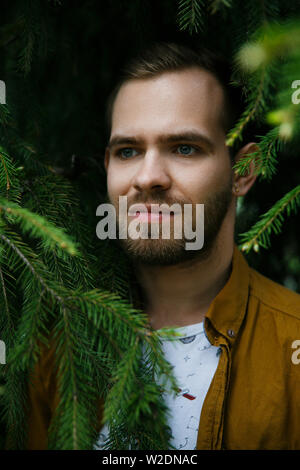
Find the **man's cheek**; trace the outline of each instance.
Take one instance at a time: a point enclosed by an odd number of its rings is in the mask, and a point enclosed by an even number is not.
[[[117,172],[109,172],[107,176],[107,188],[110,199],[115,201],[117,200],[119,195],[123,195],[127,193],[129,185],[128,184],[128,179],[124,171],[123,173],[121,169]]]
[[[107,190],[109,198],[110,199],[112,203],[114,203],[116,199],[119,192],[119,187],[118,182],[114,179],[116,178],[112,178],[110,174],[108,172],[107,181]]]

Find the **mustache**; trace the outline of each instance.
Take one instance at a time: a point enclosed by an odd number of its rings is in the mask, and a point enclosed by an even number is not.
[[[133,198],[128,198],[127,201],[129,207],[135,204],[143,204],[147,205],[156,204],[160,205],[162,204],[166,204],[170,206],[174,204],[178,204],[182,207],[186,204],[192,204],[192,201],[179,198],[170,197],[166,195],[162,195],[158,194],[159,195],[150,195],[152,196],[143,195],[137,196]]]

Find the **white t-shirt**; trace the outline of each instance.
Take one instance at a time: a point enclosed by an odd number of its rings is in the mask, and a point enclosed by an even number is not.
[[[181,335],[174,338],[163,339],[163,349],[165,357],[170,364],[173,365],[173,372],[181,391],[175,396],[169,393],[163,393],[166,404],[170,410],[169,425],[172,431],[173,437],[171,441],[172,445],[177,449],[192,450],[196,449],[198,431],[201,411],[203,403],[218,364],[221,349],[211,344],[206,337],[203,322],[175,329]]]
[[[163,392],[163,397],[165,402],[170,411],[168,423],[172,431],[172,438],[171,443],[176,449],[193,450],[196,448],[199,423],[202,406],[219,361],[219,355],[221,348],[211,345],[205,334],[203,322],[200,323],[173,329],[181,335],[174,337],[162,337],[162,348],[165,358],[173,367],[173,373],[181,390],[174,398],[174,393]],[[108,427],[105,425],[101,431],[97,444],[94,448],[101,451],[104,442],[108,435]]]

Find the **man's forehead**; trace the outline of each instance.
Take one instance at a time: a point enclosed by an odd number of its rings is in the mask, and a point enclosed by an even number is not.
[[[211,125],[216,125],[216,121],[221,121],[220,117],[223,113],[224,103],[224,96],[222,87],[214,76],[206,70],[195,67],[178,71],[167,72],[150,78],[132,79],[123,84],[116,98],[113,109],[112,122],[112,131],[131,124],[135,126],[139,124],[144,125],[150,125],[155,119],[160,120],[160,125],[166,124],[171,121],[185,123],[191,127],[196,121]]]
[[[199,67],[193,67],[180,70],[164,72],[158,75],[147,77],[127,80],[120,88],[119,92],[116,97],[115,103],[127,97],[127,95],[150,94],[156,93],[158,90],[167,94],[172,95],[179,93],[184,94],[195,93],[195,95],[208,94],[206,93],[215,94],[216,99],[222,97],[223,93],[222,87],[215,76],[210,72]]]

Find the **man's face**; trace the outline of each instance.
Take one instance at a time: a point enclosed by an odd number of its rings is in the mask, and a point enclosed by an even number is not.
[[[185,240],[174,239],[172,231],[170,239],[132,239],[122,240],[123,245],[133,258],[143,263],[163,265],[174,264],[195,257],[205,257],[212,248],[229,208],[234,208],[232,189],[232,169],[228,150],[225,144],[225,132],[222,124],[224,111],[223,90],[213,75],[206,71],[198,68],[192,68],[181,71],[164,73],[158,77],[128,81],[121,88],[116,98],[113,111],[111,136],[105,159],[107,174],[108,196],[118,211],[119,196],[128,196],[128,207],[136,203],[155,204],[166,203],[170,205],[174,203],[185,204],[204,204],[205,223],[204,228],[204,247],[197,252],[185,250]],[[147,218],[143,223],[149,223]]]

